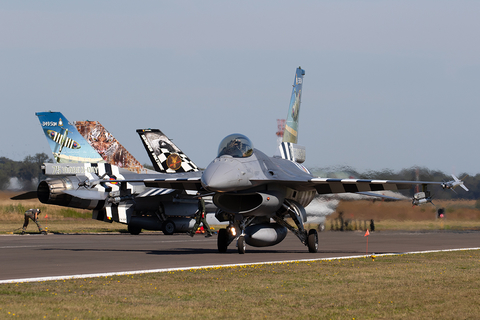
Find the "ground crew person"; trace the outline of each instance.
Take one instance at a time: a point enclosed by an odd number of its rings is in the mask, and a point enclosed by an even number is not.
[[[23,227],[22,234],[25,234],[26,229],[29,223],[29,219],[33,220],[36,224],[39,230],[42,234],[46,235],[47,233],[41,226],[38,221],[38,214],[42,213],[40,209],[30,209],[26,211],[24,215],[24,223]]]
[[[206,237],[211,237],[213,234],[206,220],[205,205],[205,203],[203,199],[199,196],[198,197],[198,209],[195,214],[195,219],[196,221],[192,229],[189,234],[192,238],[194,236],[201,222],[203,225],[205,231],[206,229],[207,235],[204,236]]]

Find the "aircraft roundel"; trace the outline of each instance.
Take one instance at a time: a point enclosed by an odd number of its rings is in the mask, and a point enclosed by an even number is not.
[[[173,153],[169,155],[167,159],[167,166],[171,169],[175,170],[175,171],[179,169],[181,166],[182,161],[179,155],[175,153]]]

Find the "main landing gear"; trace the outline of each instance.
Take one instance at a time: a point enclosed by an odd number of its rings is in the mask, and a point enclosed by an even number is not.
[[[318,252],[318,234],[316,229],[305,230],[303,221],[306,219],[306,214],[304,208],[300,205],[292,201],[286,204],[287,211],[282,213],[282,215],[276,215],[271,218],[277,223],[275,224],[286,228],[294,233],[307,248],[310,253],[314,253]],[[253,217],[243,218],[238,218],[230,220],[230,225],[225,229],[220,229],[217,238],[217,248],[220,253],[226,253],[229,245],[235,240],[237,241],[237,249],[239,254],[244,254],[246,250],[245,231],[249,225],[257,225],[260,229],[264,223],[268,226],[274,225],[267,222],[260,222]],[[285,218],[289,216],[294,221],[295,226],[288,223]],[[277,244],[279,242],[283,240],[284,235],[278,242],[272,241],[271,244],[266,244],[265,246]]]
[[[309,229],[308,235],[306,231],[300,232],[297,230],[294,232],[299,238],[307,247],[310,253],[314,253],[318,252],[318,235],[317,230],[313,229]],[[217,242],[217,247],[219,252],[222,253],[228,252],[227,251],[228,246],[237,238],[231,233],[233,226],[226,229],[220,229],[218,233]],[[240,235],[237,239],[237,249],[239,254],[245,254],[246,248],[245,235]]]

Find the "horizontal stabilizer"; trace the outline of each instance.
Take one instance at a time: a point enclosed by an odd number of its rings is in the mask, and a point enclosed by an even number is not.
[[[174,191],[173,189],[159,188],[149,188],[149,189],[137,196],[140,197],[151,197],[155,196],[168,194]]]
[[[12,200],[24,200],[37,199],[37,192],[36,190],[34,191],[29,191],[18,195],[10,198]]]

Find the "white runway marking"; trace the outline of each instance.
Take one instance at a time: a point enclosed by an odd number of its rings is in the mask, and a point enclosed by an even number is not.
[[[37,247],[41,247],[41,245],[25,245],[21,246],[1,246],[0,249],[18,248],[22,248]]]
[[[335,260],[350,259],[368,257],[374,253],[366,255],[362,255],[342,257],[318,258],[314,259],[288,260],[280,261],[245,263],[235,264],[211,265],[194,267],[172,268],[156,269],[132,271],[90,274],[84,274],[65,276],[40,277],[34,278],[15,279],[5,280],[0,280],[0,284],[9,283],[38,282],[58,280],[63,280],[87,278],[103,277],[123,275],[141,274],[148,273],[155,273],[190,270],[214,268],[223,268],[252,265],[263,265],[283,263],[305,262],[327,260]],[[480,250],[480,246],[476,248],[464,248],[456,249],[434,250],[383,254],[376,254],[376,257],[401,255],[406,254],[418,254],[425,253],[446,252],[461,251]]]

